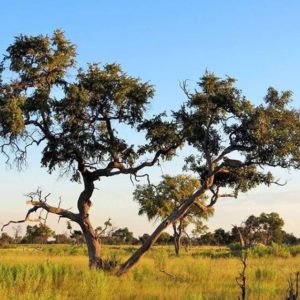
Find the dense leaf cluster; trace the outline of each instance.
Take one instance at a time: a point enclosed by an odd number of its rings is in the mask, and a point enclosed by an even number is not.
[[[292,93],[288,91],[280,93],[273,88],[269,88],[264,103],[258,106],[252,105],[248,99],[242,95],[241,91],[234,87],[235,80],[229,77],[223,80],[218,78],[212,73],[206,72],[199,82],[198,87],[193,93],[189,92],[186,85],[182,86],[189,101],[178,111],[174,113],[175,117],[188,144],[195,148],[197,155],[191,155],[186,158],[186,169],[198,173],[203,185],[210,175],[215,174],[210,188],[216,192],[222,187],[232,188],[232,196],[237,196],[239,191],[245,192],[262,183],[269,185],[275,181],[270,172],[265,172],[259,167],[270,166],[274,167],[279,166],[285,168],[299,168],[300,140],[300,115],[299,111],[288,107]]]
[[[125,173],[135,173],[137,170],[129,170],[139,158],[149,151],[154,152],[162,151],[156,157],[170,154],[170,148],[177,148],[173,141],[177,143],[174,138],[168,142],[175,129],[174,124],[163,120],[162,116],[149,120],[145,120],[144,115],[148,104],[154,94],[154,88],[148,83],[127,75],[118,64],[89,64],[87,70],[74,70],[76,54],[74,45],[66,39],[61,31],[57,30],[51,37],[45,36],[19,36],[9,48],[1,66],[1,73],[10,70],[13,75],[13,80],[0,82],[0,136],[3,144],[18,145],[15,149],[16,158],[26,158],[26,151],[28,146],[42,143],[43,147],[41,163],[51,172],[56,167],[73,170],[73,179],[79,180],[78,164],[103,169],[102,175],[108,176],[113,168]],[[127,126],[135,132],[146,131],[147,137],[152,142],[138,147],[130,144],[118,134],[118,129]],[[3,145],[1,151],[6,151]],[[169,139],[164,139],[167,134]]]

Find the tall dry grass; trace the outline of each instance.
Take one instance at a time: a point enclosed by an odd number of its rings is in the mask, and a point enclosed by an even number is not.
[[[175,257],[172,247],[156,247],[148,253],[137,267],[123,277],[119,278],[111,274],[88,270],[84,247],[51,245],[43,246],[20,246],[10,249],[0,249],[0,299],[24,300],[45,299],[57,300],[66,299],[94,300],[103,299],[187,299],[191,300],[210,299],[236,299],[239,294],[239,289],[235,281],[241,268],[240,260],[225,248],[209,247],[195,248],[190,253],[183,252],[181,257]],[[259,255],[252,254],[249,259],[247,273],[248,299],[272,300],[284,299],[287,287],[287,281],[289,274],[300,269],[300,258],[294,250],[295,255],[272,255],[265,249],[266,255],[262,255],[263,250],[259,249]],[[118,260],[123,260],[134,251],[134,247],[126,246],[107,246],[103,248],[104,256]],[[280,254],[279,249],[275,250]]]

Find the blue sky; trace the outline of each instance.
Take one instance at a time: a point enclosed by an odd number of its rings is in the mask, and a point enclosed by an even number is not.
[[[14,36],[21,34],[50,34],[57,28],[63,29],[67,37],[77,45],[78,59],[78,67],[84,67],[87,62],[118,62],[131,76],[138,76],[156,86],[156,95],[151,107],[151,113],[178,108],[185,98],[178,84],[188,78],[193,85],[207,68],[220,76],[230,75],[238,79],[237,86],[243,90],[244,94],[256,104],[260,103],[268,87],[273,86],[280,90],[292,90],[294,94],[294,106],[300,108],[300,29],[300,1],[195,1],[161,0],[143,1],[139,0],[117,1],[44,1],[19,1],[2,1],[1,5],[2,15],[0,21],[0,53],[4,55],[5,49],[13,42]],[[277,211],[286,219],[286,229],[300,235],[300,223],[296,214],[300,205],[298,182],[300,178],[295,172],[276,171],[277,176],[288,180],[287,186],[268,189],[262,187],[235,200],[227,200],[217,205],[215,217],[209,223],[212,229],[222,226],[228,228],[234,223],[239,223],[248,215],[254,213]],[[21,218],[26,210],[24,194],[40,186],[47,192],[53,192],[52,202],[56,203],[58,196],[62,196],[66,207],[75,206],[76,199],[81,187],[65,179],[57,179],[57,174],[49,176],[45,169],[40,169],[38,150],[30,153],[28,168],[21,173],[7,169],[1,161],[0,178],[2,188],[1,199],[6,203],[0,212],[0,222],[4,222],[11,217]],[[105,180],[98,184],[99,191],[95,192],[93,216],[94,223],[98,225],[110,217],[117,226],[127,226],[138,234],[151,231],[152,227],[144,217],[137,216],[137,205],[131,201],[132,186],[128,178],[123,176],[119,179]],[[163,165],[165,173],[180,172],[180,162]],[[152,175],[155,181],[160,174],[161,170],[154,170]],[[56,226],[56,219],[51,219],[50,223]],[[64,222],[56,228],[63,230]]]

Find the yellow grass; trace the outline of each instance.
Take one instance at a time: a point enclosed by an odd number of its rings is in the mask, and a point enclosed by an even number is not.
[[[74,250],[71,246],[54,245],[41,247],[18,247],[14,249],[0,249],[0,299],[29,299],[78,299],[82,300],[96,299],[164,299],[168,300],[175,299],[237,299],[240,292],[235,280],[241,268],[241,263],[237,257],[221,257],[229,251],[223,248],[196,248],[188,253],[183,252],[182,257],[174,257],[172,247],[157,247],[149,252],[131,272],[120,278],[113,275],[87,270],[87,258],[82,253],[86,250],[80,247]],[[287,279],[290,273],[295,272],[300,269],[300,256],[281,258],[276,257],[250,258],[247,272],[248,294],[248,299],[272,300],[284,299],[287,287]],[[105,256],[124,260],[134,249],[130,247],[106,246],[103,250]],[[76,253],[70,256],[69,252]],[[165,274],[162,270],[170,274]]]

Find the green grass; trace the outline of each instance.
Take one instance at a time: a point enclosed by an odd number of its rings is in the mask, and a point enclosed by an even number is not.
[[[180,257],[174,256],[172,247],[154,247],[131,272],[120,278],[113,275],[101,272],[87,270],[87,264],[86,251],[84,247],[64,245],[22,246],[0,249],[0,299],[24,300],[39,299],[82,299],[185,299],[193,300],[208,299],[237,299],[240,292],[235,280],[241,269],[241,262],[227,248],[209,247],[202,247],[194,248],[188,253],[183,250]],[[300,257],[297,250],[292,248],[283,250],[277,245],[275,250],[260,249],[251,254],[247,271],[248,299],[268,300],[273,299],[284,299],[287,287],[287,279],[290,273],[300,270]],[[103,246],[103,255],[108,258],[112,257],[122,261],[136,249],[131,246]],[[161,271],[162,269],[173,276],[169,276]],[[288,255],[283,251],[288,251]]]

